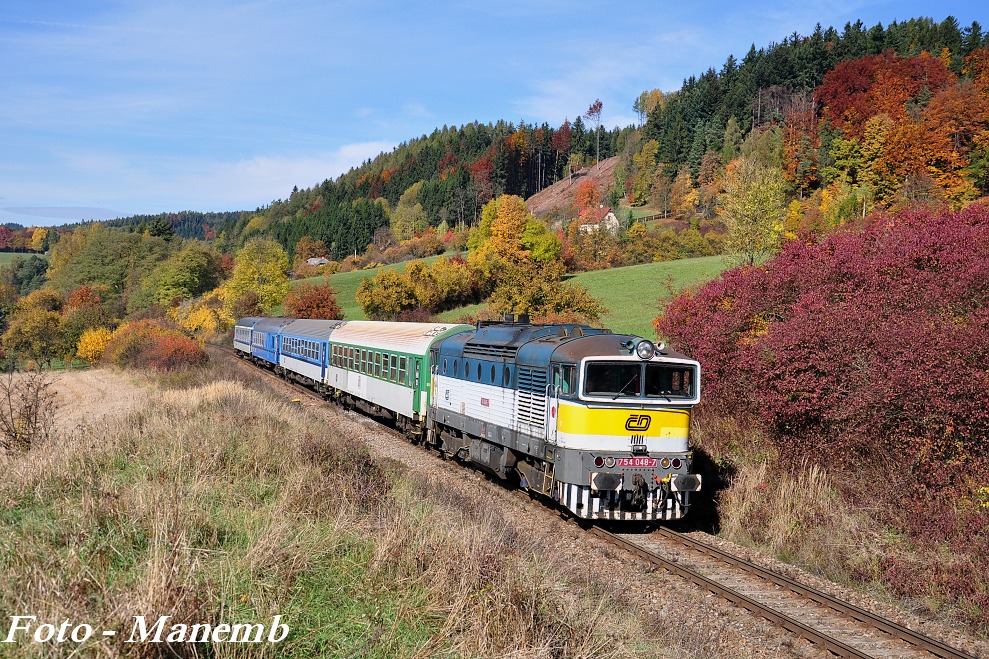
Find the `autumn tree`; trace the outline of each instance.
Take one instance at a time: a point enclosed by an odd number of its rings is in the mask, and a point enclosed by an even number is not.
[[[648,198],[652,184],[656,166],[656,157],[659,147],[658,140],[646,140],[639,151],[632,156],[631,188],[630,203],[634,205],[642,205]]]
[[[785,211],[785,182],[779,169],[763,166],[751,159],[739,158],[726,168],[723,191],[719,198],[719,215],[727,230],[724,248],[727,254],[736,255],[744,264],[752,265],[779,248],[783,233],[783,218]]]
[[[574,209],[578,214],[588,209],[597,208],[601,202],[601,193],[596,183],[590,179],[584,179],[579,185],[574,198]]]
[[[325,257],[328,252],[326,245],[322,240],[314,239],[307,235],[299,239],[294,248],[294,253],[296,258],[304,262],[310,258]]]
[[[221,274],[220,257],[212,248],[198,241],[191,241],[156,267],[145,277],[140,290],[130,299],[129,310],[137,309],[152,303],[167,307],[173,301],[183,300],[201,295],[215,288],[220,282]]]
[[[303,283],[290,290],[284,301],[284,311],[287,316],[303,319],[316,319],[331,320],[343,318],[343,312],[337,303],[335,290],[328,284],[319,284]]]
[[[34,229],[30,240],[28,244],[28,248],[36,252],[44,252],[48,246],[49,230],[39,227]]]
[[[95,365],[99,363],[108,344],[112,336],[112,332],[108,329],[100,327],[85,330],[81,335],[76,346],[76,353],[78,357],[86,361],[91,365]]]
[[[669,195],[669,205],[674,215],[681,218],[691,216],[694,212],[698,200],[696,188],[694,188],[692,178],[689,167],[685,164],[679,170],[671,185]]]
[[[422,205],[417,199],[419,192],[423,186],[424,182],[420,180],[404,191],[391,215],[391,227],[394,234],[400,241],[410,238],[425,229],[429,222]]]
[[[52,360],[60,356],[61,340],[62,336],[60,330],[61,316],[58,312],[39,307],[21,308],[11,317],[8,328],[0,340],[6,352],[20,359],[28,359],[50,366]]]
[[[289,290],[289,282],[287,272],[289,267],[287,254],[278,242],[268,239],[256,238],[249,241],[237,254],[235,268],[227,285],[228,295],[231,304],[245,294],[251,292],[257,295],[260,310],[267,312],[282,302]]]
[[[367,318],[371,320],[395,320],[402,311],[412,310],[418,305],[414,290],[409,281],[399,272],[389,269],[383,269],[373,278],[367,278],[362,281],[356,293],[355,298]]]

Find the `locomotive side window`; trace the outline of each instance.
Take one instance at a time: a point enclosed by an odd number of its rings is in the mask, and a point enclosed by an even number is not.
[[[482,371],[482,366],[480,362],[477,363],[476,374],[476,378],[479,383],[481,381]]]
[[[491,382],[493,385],[496,381],[496,368],[494,364],[492,364],[491,367],[490,372],[490,376]]]
[[[561,396],[571,396],[576,390],[576,369],[575,365],[569,364],[564,365],[553,365],[553,385]]]
[[[453,373],[454,377],[458,377],[458,368],[459,360],[455,360],[454,362],[453,369]]]
[[[442,373],[445,375],[449,374],[448,373],[448,361],[445,357],[442,363]]]
[[[510,367],[506,365],[504,368],[503,379],[503,387],[507,388],[510,387],[511,381],[511,371]]]

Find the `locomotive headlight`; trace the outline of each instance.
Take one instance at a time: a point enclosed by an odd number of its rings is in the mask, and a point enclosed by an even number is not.
[[[672,464],[673,469],[680,469],[682,465],[682,461],[678,458],[674,458],[676,459],[673,459]]]
[[[595,466],[595,467],[600,468],[604,466],[605,462],[604,458],[600,457],[602,456],[598,456],[596,457],[595,457],[593,462]]]
[[[637,344],[635,350],[638,357],[643,360],[649,360],[655,355],[655,347],[653,343],[647,340],[643,340]]]
[[[613,468],[616,464],[616,461],[614,457],[613,457],[608,456],[605,460],[605,466],[609,468]]]
[[[663,469],[668,469],[670,466],[670,460],[671,459],[663,457],[661,461],[661,465]]]

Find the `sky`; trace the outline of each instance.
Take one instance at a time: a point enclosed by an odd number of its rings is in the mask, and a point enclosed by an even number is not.
[[[762,0],[739,2],[628,0],[622,3],[544,0],[402,2],[313,0],[197,1],[3,0],[0,15],[0,221],[33,226],[173,211],[250,211],[337,176],[384,151],[441,127],[502,120],[557,126],[584,113],[597,98],[603,102],[602,124],[609,127],[637,123],[632,103],[644,89],[678,90],[685,78],[723,65],[729,54],[741,60],[752,45],[763,48],[792,35],[861,20],[866,27],[925,16],[939,21],[952,14],[963,28],[976,21],[989,30],[989,8],[975,0],[807,0],[799,3]]]

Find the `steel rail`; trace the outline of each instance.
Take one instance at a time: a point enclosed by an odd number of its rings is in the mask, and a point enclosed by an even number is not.
[[[653,564],[721,597],[753,614],[763,618],[839,657],[862,658],[874,656],[862,651],[777,610],[676,562],[668,559],[628,539],[594,526],[589,532]],[[919,649],[947,659],[975,659],[969,655],[938,641],[835,598],[811,587],[800,584],[784,576],[765,569],[711,546],[666,529],[661,528],[657,534],[727,563],[831,609],[860,623],[867,624]]]
[[[656,534],[699,552],[731,564],[774,584],[860,622],[865,623],[913,646],[946,659],[972,659],[971,656],[941,642],[847,602],[843,601],[815,588],[800,583],[784,575],[768,570],[713,546],[661,527]]]

